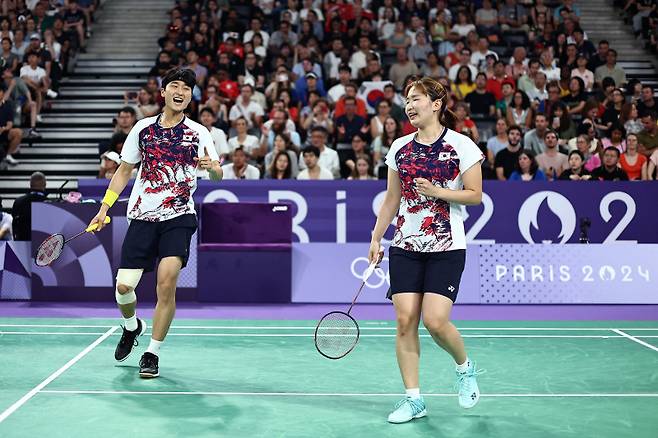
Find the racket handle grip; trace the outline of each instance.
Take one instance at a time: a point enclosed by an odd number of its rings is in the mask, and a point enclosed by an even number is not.
[[[85,231],[87,232],[91,232],[95,231],[98,227],[98,224],[96,223],[88,227]],[[108,225],[111,221],[111,218],[108,216],[106,216],[104,220],[104,224]]]

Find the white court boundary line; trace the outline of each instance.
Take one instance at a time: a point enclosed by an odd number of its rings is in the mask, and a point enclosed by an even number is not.
[[[641,340],[637,337],[630,335],[619,329],[612,329],[612,331],[628,339],[646,347],[657,352],[658,352],[658,347],[655,346],[647,343]]]
[[[0,423],[1,423],[44,388],[91,351],[116,331],[119,328],[116,326],[109,329],[92,343],[56,371],[49,376],[17,401],[0,414]]]
[[[226,337],[249,338],[314,338],[314,333],[303,334],[295,333],[286,334],[284,333],[168,333],[167,337]],[[522,338],[530,338],[597,339],[623,339],[628,336],[618,335],[539,335],[521,334],[517,335],[511,334],[474,334],[470,335],[466,334],[461,336],[465,338],[503,338],[507,339]],[[7,335],[19,335],[28,336],[32,335],[41,336],[96,336],[103,335],[103,333],[89,332],[55,332],[21,331],[0,331],[0,336]],[[359,338],[394,338],[396,334],[361,334]],[[645,339],[658,338],[658,335],[644,335],[635,337],[638,339]],[[420,334],[419,338],[431,338],[430,334]],[[350,337],[351,335],[333,335]],[[117,336],[121,333],[111,333]],[[145,335],[151,335],[148,331]],[[614,331],[616,329],[606,329]]]
[[[581,328],[569,327],[560,328],[558,327],[457,327],[458,330],[469,331],[576,331],[609,331],[614,329],[608,327],[585,327]],[[211,326],[200,326],[172,325],[170,329],[196,329],[211,330],[215,329],[222,330],[315,330],[316,326]],[[110,328],[115,325],[76,325],[54,324],[0,324],[0,328]],[[380,327],[369,327],[360,325],[360,330],[395,330],[396,326]],[[640,328],[623,328],[623,330],[642,331],[658,331],[658,327],[654,328],[642,327]]]
[[[198,392],[188,391],[117,391],[95,390],[43,390],[39,392],[43,394],[96,395],[181,395],[214,396],[250,396],[313,397],[400,397],[401,393],[322,393],[300,392],[222,392],[202,391]],[[651,398],[658,397],[658,393],[571,393],[555,394],[549,393],[541,394],[537,393],[523,394],[517,394],[493,393],[491,394],[481,394],[481,397],[490,398],[538,398],[583,397],[595,398],[630,397],[644,397]],[[433,394],[423,393],[423,397],[455,397],[458,395],[453,393],[437,393]]]

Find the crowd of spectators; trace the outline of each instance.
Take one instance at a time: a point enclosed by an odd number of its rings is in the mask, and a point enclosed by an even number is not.
[[[0,5],[0,72],[2,76],[0,83],[0,169],[19,163],[13,155],[18,152],[21,143],[25,137],[31,141],[41,136],[36,129],[37,122],[42,121],[41,112],[47,104],[47,99],[55,99],[61,78],[68,70],[68,64],[76,52],[85,50],[86,40],[89,36],[92,15],[100,0],[1,0]]]
[[[414,130],[404,114],[404,85],[416,76],[432,76],[450,91],[449,107],[457,116],[456,130],[472,138],[488,156],[483,165],[484,178],[532,180],[582,180],[655,179],[658,160],[658,134],[654,88],[629,77],[617,62],[618,54],[607,40],[591,41],[580,24],[580,11],[577,0],[518,0],[405,0],[260,0],[233,2],[222,0],[179,0],[170,14],[170,22],[158,43],[161,49],[144,88],[126,93],[126,107],[120,111],[133,121],[158,113],[163,103],[159,93],[160,76],[173,67],[193,68],[198,78],[188,113],[211,131],[217,152],[226,159],[225,178],[369,179],[386,178],[384,158],[393,140]],[[119,127],[110,145],[105,145],[100,177],[111,177],[126,130]],[[634,23],[654,24],[655,7],[646,15],[645,0],[630,0],[638,6],[635,13],[626,8]]]

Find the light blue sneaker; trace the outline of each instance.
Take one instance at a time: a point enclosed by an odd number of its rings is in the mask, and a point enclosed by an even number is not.
[[[482,370],[476,370],[474,361],[470,361],[470,365],[465,373],[456,372],[457,380],[456,385],[459,389],[459,403],[462,408],[469,409],[475,406],[478,402],[480,397],[480,393],[476,379],[477,376],[485,372]]]
[[[405,397],[395,405],[395,410],[388,415],[388,422],[397,424],[407,422],[413,419],[425,417],[427,413],[424,401],[422,397],[415,399]]]

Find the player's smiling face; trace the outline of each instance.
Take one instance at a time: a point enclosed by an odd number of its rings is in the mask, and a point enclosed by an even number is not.
[[[162,94],[165,99],[165,105],[175,112],[181,112],[185,110],[191,101],[192,95],[192,88],[185,84],[183,81],[176,80],[169,83],[163,91],[162,89]]]

